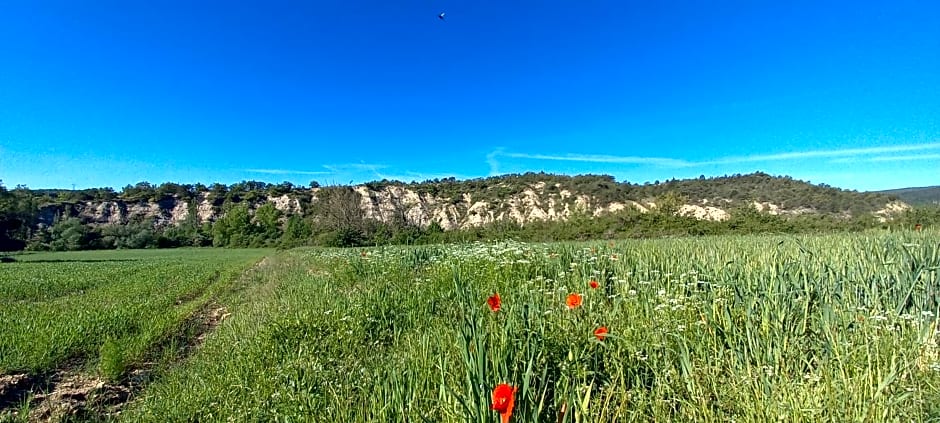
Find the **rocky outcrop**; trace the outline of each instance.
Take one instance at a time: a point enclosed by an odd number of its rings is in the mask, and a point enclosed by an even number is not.
[[[293,214],[299,214],[303,212],[299,199],[290,196],[286,194],[276,197],[269,197],[268,200],[272,202],[277,209],[283,213],[288,215]]]
[[[687,204],[681,206],[678,211],[678,214],[682,216],[693,217],[700,220],[719,221],[723,221],[730,218],[730,214],[726,211],[716,207]]]
[[[874,214],[880,222],[884,222],[888,220],[893,216],[902,213],[911,209],[911,206],[901,201],[894,201],[889,203],[882,209],[874,212]]]
[[[575,215],[598,216],[629,211],[647,213],[656,210],[656,199],[608,201],[583,193],[572,192],[557,185],[547,187],[545,183],[538,183],[519,188],[496,186],[503,191],[511,193],[500,196],[490,193],[465,193],[445,197],[417,191],[407,186],[391,185],[376,189],[363,185],[352,187],[359,199],[358,203],[364,217],[389,223],[396,222],[425,227],[435,223],[445,230],[473,228],[501,221],[510,221],[520,225],[544,221],[564,221]],[[42,225],[49,225],[62,216],[79,218],[85,223],[96,225],[125,224],[135,222],[152,221],[155,226],[175,225],[185,221],[194,213],[199,223],[211,222],[219,218],[222,212],[221,203],[207,191],[190,200],[170,196],[157,201],[114,201],[62,203],[43,206],[38,216]],[[304,189],[281,195],[255,197],[250,204],[252,210],[269,201],[286,216],[308,213],[305,207],[318,202],[317,195],[323,188],[315,188],[308,190]],[[730,200],[703,201],[679,206],[677,214],[703,220],[722,221],[731,217],[728,211],[733,205]],[[775,215],[794,215],[817,212],[810,208],[788,210],[769,202],[751,202],[752,206],[759,211]],[[895,200],[873,214],[881,220],[909,209],[906,203]]]
[[[173,197],[168,197],[157,201],[147,201],[131,202],[120,200],[97,202],[88,201],[72,203],[61,203],[42,206],[39,213],[39,224],[44,225],[51,225],[57,219],[63,217],[77,217],[84,223],[97,225],[122,224],[152,220],[155,226],[165,226],[182,222],[188,217],[189,205],[185,202]]]

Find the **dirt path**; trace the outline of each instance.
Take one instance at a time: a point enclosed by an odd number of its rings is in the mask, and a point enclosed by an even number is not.
[[[50,373],[37,375],[22,373],[0,375],[0,422],[10,421],[50,422],[71,421],[101,421],[118,417],[127,404],[134,400],[136,395],[152,382],[159,363],[147,359],[142,364],[129,368],[120,380],[109,382],[83,368],[81,363],[72,363]],[[179,363],[192,354],[204,341],[210,332],[222,323],[230,314],[225,307],[211,300],[207,304],[187,318],[181,325],[177,333],[153,347],[148,358],[167,357],[168,349],[172,349],[173,363]],[[269,264],[270,260],[266,257],[244,272],[250,272]]]
[[[23,420],[23,410],[28,410],[27,420],[35,422],[57,422],[67,420],[103,420],[119,415],[123,407],[152,381],[157,362],[148,361],[130,369],[120,381],[109,382],[76,366],[64,368],[45,375],[32,375],[24,373],[0,375],[0,421],[11,418],[15,421]],[[225,308],[213,302],[192,315],[183,324],[184,331],[154,348],[152,356],[164,353],[166,349],[175,347],[175,362],[181,361],[194,352],[202,343],[208,334],[220,324],[229,314]]]

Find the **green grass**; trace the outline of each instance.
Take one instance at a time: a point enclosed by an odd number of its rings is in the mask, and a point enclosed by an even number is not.
[[[659,421],[940,421],[940,235],[929,232],[812,236],[732,236],[593,243],[524,244],[515,242],[363,250],[301,249],[278,253],[262,250],[165,250],[27,254],[0,268],[0,373],[42,373],[77,364],[114,381],[143,360],[166,360],[165,367],[118,418],[130,421],[377,421],[495,422],[499,416],[490,409],[492,389],[501,382],[518,387],[512,422]],[[187,330],[185,321],[210,301],[231,313],[190,356],[151,357],[155,348]],[[569,293],[583,293],[584,305],[569,311],[564,304]],[[503,308],[492,313],[485,300],[498,291]],[[601,325],[610,329],[609,337],[598,341],[592,332]],[[251,266],[267,255],[263,265]]]
[[[172,338],[188,317],[205,305],[207,301],[267,252],[263,250],[193,250],[174,250],[105,251],[27,254],[17,256],[18,262],[0,265],[0,347],[0,374],[23,372],[41,374],[65,367],[92,367],[108,379],[121,379],[128,367],[141,361],[158,344]]]
[[[937,317],[940,312],[940,236],[936,233],[873,233],[823,236],[741,236],[572,244],[501,243],[359,250],[300,249],[278,254],[218,299],[232,313],[193,355],[148,388],[122,417],[130,421],[395,421],[494,422],[499,418],[490,408],[492,388],[504,382],[518,387],[512,421],[740,421],[940,421],[940,355]],[[563,301],[572,292],[584,294],[584,306],[568,311]],[[503,298],[500,312],[487,309],[486,298],[496,292]],[[601,342],[591,335],[598,326],[608,326],[611,334]],[[595,291],[587,285],[592,278],[601,283]]]

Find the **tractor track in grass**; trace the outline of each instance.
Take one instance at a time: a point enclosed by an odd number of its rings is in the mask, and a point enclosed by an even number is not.
[[[78,359],[71,360],[55,370],[38,374],[22,373],[0,374],[0,423],[9,421],[50,422],[75,421],[105,421],[117,419],[126,405],[132,402],[141,391],[158,377],[157,372],[166,370],[166,358],[171,356],[170,367],[183,361],[200,347],[208,335],[230,315],[225,306],[217,304],[217,292],[202,306],[185,319],[174,333],[157,342],[149,351],[142,362],[131,364],[119,379],[110,381],[89,370],[87,361]],[[232,281],[233,283],[247,274],[270,264],[269,257],[265,257]]]
[[[105,420],[118,416],[125,405],[153,380],[159,363],[153,359],[172,353],[174,363],[182,361],[196,350],[203,342],[208,334],[218,326],[229,314],[224,307],[211,302],[185,320],[181,326],[182,330],[155,346],[145,361],[128,368],[119,380],[109,381],[83,368],[82,364],[65,365],[54,371],[41,374],[17,373],[0,376],[0,421],[10,420],[17,421],[24,420],[42,422]],[[27,410],[25,418],[20,414]]]

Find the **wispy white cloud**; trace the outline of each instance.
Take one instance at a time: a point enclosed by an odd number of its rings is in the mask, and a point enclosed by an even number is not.
[[[894,156],[876,157],[868,159],[867,161],[876,162],[906,161],[921,160],[940,160],[940,154],[922,154],[920,155],[910,155]]]
[[[863,162],[892,162],[907,161],[930,160],[940,160],[940,154],[936,153],[932,153],[928,154],[915,154],[891,156],[861,157],[836,158],[828,161],[828,163],[833,164],[862,163]]]
[[[918,144],[876,147],[822,150],[818,150],[762,155],[758,155],[740,156],[721,158],[713,160],[694,163],[696,165],[729,164],[755,162],[778,161],[817,158],[838,157],[849,158],[880,154],[929,150],[940,149],[940,143],[927,143],[923,144]]]
[[[498,155],[503,154],[503,148],[499,148],[487,154],[486,157],[487,162],[490,168],[489,176],[496,176],[500,174],[499,168],[500,164],[497,158]]]
[[[666,167],[686,167],[691,164],[685,160],[656,157],[628,156],[594,155],[573,154],[559,155],[535,154],[514,153],[501,153],[500,155],[504,157],[538,160],[566,161],[601,163],[636,164],[642,164]]]
[[[893,156],[882,156],[886,154],[940,149],[940,142],[932,143],[874,147],[820,150],[803,151],[773,154],[761,154],[742,156],[731,156],[708,160],[698,161],[661,157],[570,154],[534,154],[506,152],[500,148],[487,154],[487,161],[490,165],[492,174],[494,169],[498,172],[499,157],[533,160],[585,162],[589,163],[632,164],[674,168],[684,168],[714,165],[797,160],[821,158],[835,158],[829,163],[848,163],[856,161],[896,161],[934,159],[940,157],[940,154],[928,154]],[[879,155],[875,157],[867,156]]]
[[[253,173],[257,173],[277,175],[320,175],[329,174],[332,172],[322,171],[307,171],[299,170],[277,169],[245,169],[245,171]]]
[[[379,169],[387,168],[387,165],[379,164],[355,163],[349,163],[347,164],[333,164],[323,165],[323,167],[334,173],[355,172],[366,172],[377,173]]]

